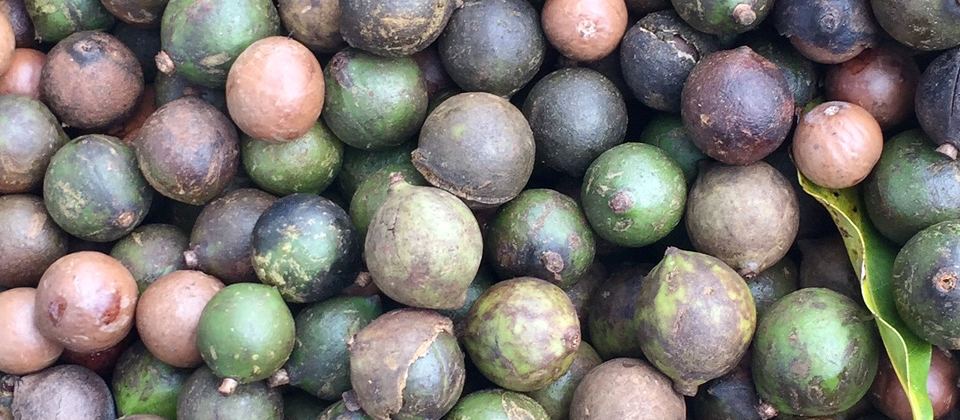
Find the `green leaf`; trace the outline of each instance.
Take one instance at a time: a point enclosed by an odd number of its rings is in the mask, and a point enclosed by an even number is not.
[[[898,248],[879,233],[864,213],[863,199],[857,187],[839,190],[828,189],[815,184],[797,171],[803,189],[827,208],[842,235],[853,266],[861,281],[861,288],[864,301],[876,318],[883,343],[897,375],[907,394],[915,420],[933,420],[935,416],[925,387],[931,358],[931,345],[920,338],[907,327],[896,309],[891,287],[892,271]]]

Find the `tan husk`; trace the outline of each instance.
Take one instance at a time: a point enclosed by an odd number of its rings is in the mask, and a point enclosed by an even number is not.
[[[42,277],[38,286],[34,319],[38,328],[46,337],[58,342],[70,351],[90,353],[110,348],[124,339],[132,328],[138,292],[138,287],[131,273],[117,260],[105,254],[92,251],[83,251],[64,256],[51,265]]]
[[[437,338],[442,333],[453,334],[453,324],[451,320],[432,311],[426,310],[405,308],[388,313],[380,317],[356,334],[349,342],[351,382],[358,401],[368,415],[378,420],[389,420],[392,415],[399,413],[404,403],[403,394],[410,368],[418,359],[426,355]]]
[[[197,328],[201,314],[208,301],[219,291],[225,287],[220,280],[198,271],[178,270],[159,278],[146,289],[138,304],[136,315],[136,325],[141,338],[149,352],[165,363],[179,368],[194,368],[204,363],[196,343]]]
[[[324,101],[324,78],[321,66],[310,50],[295,40],[278,36],[266,38],[256,42],[241,53],[231,68],[226,81],[226,100],[230,115],[241,131],[254,138],[274,142],[291,141],[302,136],[313,127],[322,110]]]
[[[8,70],[0,76],[0,95],[7,94],[13,94],[25,96],[39,100],[40,98],[40,79],[42,67],[46,62],[46,55],[39,51],[27,48],[19,48],[14,51]]]
[[[628,13],[625,2],[618,0],[548,0],[544,5],[541,16],[542,27],[549,42],[565,56],[574,60],[590,62],[598,60],[612,53],[619,44],[626,30]]]

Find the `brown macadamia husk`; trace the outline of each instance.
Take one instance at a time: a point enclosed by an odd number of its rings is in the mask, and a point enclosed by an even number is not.
[[[108,128],[122,121],[129,116],[135,107],[144,87],[144,79],[140,64],[133,52],[116,37],[100,31],[85,31],[75,33],[62,40],[48,53],[47,62],[42,69],[40,89],[43,100],[65,125],[81,129],[95,129]]]
[[[868,111],[884,129],[890,128],[902,122],[913,114],[916,90],[921,73],[918,65],[908,53],[891,48],[866,49],[855,57],[843,63],[831,66],[826,75],[825,86],[827,99],[843,101],[859,105]]]
[[[824,187],[838,189],[846,188],[856,185],[866,178],[879,160],[883,147],[883,134],[880,126],[872,115],[860,106],[842,101],[831,101],[819,105],[804,115],[800,120],[795,131],[792,147],[794,159],[799,170],[814,183]]]
[[[957,384],[960,377],[960,366],[955,357],[948,352],[934,347],[931,354],[931,362],[926,384],[928,395],[931,401],[934,417],[938,419],[942,418],[956,406],[960,395],[960,389]],[[881,360],[875,380],[868,395],[872,403],[884,414],[894,420],[913,420],[910,404],[904,391],[888,358],[884,355]]]
[[[200,316],[208,301],[225,286],[220,280],[198,271],[178,270],[159,278],[146,289],[139,301],[136,316],[136,325],[141,338],[149,352],[165,363],[182,368],[195,368],[203,363],[196,339]]]
[[[265,141],[280,142],[295,140],[311,129],[320,115],[324,101],[324,77],[321,65],[310,50],[298,42],[289,38],[276,36],[257,41],[241,53],[231,68],[226,81],[226,100],[230,116],[242,131],[251,137]]]
[[[544,32],[549,42],[563,55],[574,60],[589,62],[600,60],[614,51],[623,37],[627,27],[628,13],[625,2],[621,0],[547,0],[541,12],[541,21]]]
[[[36,288],[15,288],[0,293],[0,337],[4,337],[0,342],[0,371],[18,375],[33,373],[52,365],[58,359],[64,348],[57,343],[44,337],[34,324],[33,317],[36,293]]]
[[[608,361],[591,370],[578,385],[571,402],[569,420],[625,419],[640,420],[686,420],[686,405],[683,397],[673,389],[671,380],[646,362],[638,359],[619,358]]]
[[[0,75],[0,95],[7,94],[12,94],[26,96],[36,100],[40,100],[40,77],[43,66],[46,62],[46,55],[39,51],[27,48],[18,48],[13,53],[10,65],[6,72]]]
[[[119,261],[103,253],[91,251],[82,251],[61,257],[50,266],[41,278],[37,291],[34,319],[37,326],[44,336],[57,342],[72,351],[90,353],[106,349],[122,341],[132,329],[138,294],[138,287],[132,275]]]

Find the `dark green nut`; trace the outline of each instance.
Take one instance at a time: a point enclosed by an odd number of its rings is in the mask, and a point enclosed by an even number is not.
[[[789,257],[785,257],[779,262],[750,279],[746,280],[754,300],[758,319],[778,300],[792,292],[798,290],[798,270],[797,266]]]
[[[889,239],[899,244],[903,244],[920,231],[939,222],[960,218],[960,161],[936,151],[936,144],[921,130],[917,129],[900,133],[885,143],[883,152],[873,171],[864,182],[864,195],[867,213],[880,232]]]
[[[37,38],[46,43],[55,43],[76,32],[91,30],[107,30],[115,23],[116,19],[103,5],[100,0],[25,0],[26,10],[34,26]]]
[[[111,387],[118,412],[121,416],[137,414],[150,414],[170,419],[176,418],[178,397],[184,384],[193,371],[186,369],[179,369],[162,362],[151,354],[142,343],[138,342],[126,350],[117,362],[113,375]]]
[[[707,382],[689,404],[689,408],[695,419],[700,420],[767,420],[777,416],[776,410],[768,404],[761,402],[757,394],[748,367],[739,367],[724,376]]]
[[[262,282],[276,287],[287,301],[301,303],[320,301],[335,295],[354,281],[360,270],[361,256],[361,240],[347,213],[329,199],[311,194],[294,194],[278,200],[265,210],[254,226],[251,240],[253,267],[258,277]]]
[[[626,134],[628,118],[626,105],[621,94],[615,85],[599,72],[585,68],[566,68],[548,74],[535,85],[524,102],[523,112],[529,121],[536,143],[538,160],[550,167],[576,177],[582,176],[591,162],[606,150],[622,143]]]
[[[843,411],[853,406],[867,393],[877,373],[880,342],[872,315],[849,298],[829,289],[809,288],[791,293],[773,305],[760,322],[756,332],[752,356],[753,377],[760,397],[783,414],[810,416],[827,415]]]
[[[494,218],[486,237],[486,248],[489,259],[502,279],[529,276],[547,280],[565,289],[576,283],[593,262],[595,254],[595,241],[592,230],[577,203],[571,198],[552,190],[544,189],[533,189],[522,192],[519,196],[502,207]]]
[[[183,253],[187,250],[189,242],[188,236],[175,226],[166,224],[151,224],[138,227],[127,236],[116,243],[110,252],[111,256],[115,258],[130,271],[137,283],[140,293],[144,292],[149,285],[158,278],[177,270],[185,269],[186,265],[184,261]]]
[[[542,388],[561,377],[574,361],[581,340],[580,325],[575,308],[562,289],[546,281],[529,277],[524,277],[500,282],[488,289],[475,303],[468,313],[464,339],[465,347],[471,359],[483,375],[499,386],[513,391],[526,392]]]
[[[307,193],[320,194],[330,186],[340,171],[343,157],[343,145],[335,135],[319,120],[306,134],[290,142],[273,143],[255,139],[243,134],[241,138],[241,156],[243,165],[247,173],[259,187],[268,192],[281,196],[298,193]]]
[[[222,382],[208,367],[202,366],[189,377],[183,387],[178,400],[176,420],[185,420],[233,419],[284,420],[283,411],[283,399],[279,390],[268,387],[265,382],[256,382],[248,384],[239,385],[229,397],[225,397],[217,391]]]
[[[592,163],[585,174],[581,200],[586,217],[599,236],[608,241],[621,246],[640,247],[654,243],[669,234],[679,222],[683,213],[687,195],[686,183],[682,169],[660,149],[644,143],[626,143],[608,150]]]
[[[295,339],[295,321],[289,309],[276,289],[262,284],[240,283],[228,286],[217,293],[206,305],[201,315],[197,329],[197,343],[204,361],[220,377],[225,379],[219,391],[225,395],[232,394],[238,384],[248,384],[268,378],[283,366],[292,352]]]
[[[83,239],[96,242],[108,242],[121,238],[137,227],[145,218],[153,199],[153,192],[137,166],[137,161],[133,148],[117,138],[103,135],[86,135],[77,138],[63,146],[51,159],[44,180],[44,201],[48,211],[55,222],[68,233]]]
[[[335,135],[346,144],[359,149],[382,150],[398,146],[416,134],[425,119],[428,102],[427,85],[422,72],[415,60],[409,57],[387,58],[352,48],[348,48],[335,55],[325,69],[325,94],[322,118]]]
[[[408,56],[425,49],[436,40],[444,29],[454,9],[458,7],[459,2],[452,0],[341,0],[340,32],[347,43],[354,47],[368,51],[381,56],[391,57]]]
[[[459,87],[468,92],[488,92],[498,96],[510,97],[533,79],[543,63],[547,44],[541,27],[539,14],[527,0],[467,0],[453,13],[445,30],[437,42],[438,50],[443,66]]]
[[[570,404],[577,387],[585,375],[595,367],[600,365],[603,361],[594,349],[588,343],[581,343],[575,359],[566,373],[555,381],[542,388],[525,394],[539,403],[548,414],[550,419],[568,419]]]
[[[304,391],[294,388],[284,389],[283,398],[284,406],[283,410],[284,416],[284,420],[318,420],[318,413],[324,412],[331,404],[316,397]]]
[[[960,292],[957,288],[960,277],[960,221],[954,220],[939,223],[925,229],[909,240],[896,257],[893,270],[893,278],[891,283],[897,309],[909,327],[922,338],[934,345],[949,349],[960,349],[960,318],[954,308],[960,303]]]
[[[351,147],[344,147],[343,164],[337,178],[337,183],[347,200],[352,199],[360,185],[372,174],[388,166],[399,164],[411,164],[411,153],[417,146],[417,142],[413,140],[396,147],[381,151],[363,150]]]
[[[479,268],[483,252],[483,241],[478,223],[468,207],[454,195],[438,188],[413,186],[404,181],[402,175],[395,175],[392,180],[387,199],[375,214],[367,232],[364,250],[367,267],[379,289],[393,300],[409,306],[434,309],[453,309],[461,307],[465,303],[468,287]]]
[[[682,169],[688,187],[695,180],[698,173],[700,162],[706,160],[712,160],[693,143],[684,127],[681,119],[676,114],[661,114],[650,122],[642,132],[639,141],[658,147]]]
[[[349,205],[349,213],[361,236],[365,238],[369,226],[376,212],[383,204],[387,198],[393,174],[400,173],[409,184],[417,186],[428,186],[427,182],[410,162],[388,166],[373,173],[361,183]]]
[[[758,26],[773,9],[774,4],[773,0],[672,0],[673,4],[680,16],[695,28],[706,33],[718,35],[731,35],[746,32]]]
[[[171,0],[165,9],[161,24],[161,43],[163,50],[157,57],[158,69],[164,73],[178,72],[192,82],[211,88],[224,88],[230,67],[239,55],[250,45],[258,40],[280,34],[280,18],[275,6],[271,0],[238,0],[213,2],[205,0]]]
[[[445,419],[450,420],[533,420],[548,420],[558,418],[552,416],[535,400],[523,394],[500,389],[493,389],[474,392],[463,397],[451,411]]]
[[[371,297],[335,297],[307,308],[298,314],[295,320],[297,337],[293,351],[283,370],[282,381],[272,381],[270,385],[277,385],[285,382],[298,387],[324,400],[335,400],[351,388],[349,372],[349,356],[347,343],[359,331],[382,314],[379,296]]]
[[[641,265],[622,265],[612,272],[609,278],[602,282],[594,292],[589,304],[587,326],[592,345],[605,361],[620,357],[638,358],[643,354],[638,340],[625,340],[624,337],[637,337],[639,333],[635,316],[638,299],[643,283],[644,277],[650,272],[649,268]]]
[[[358,403],[368,415],[378,420],[403,419],[440,418],[452,408],[461,394],[465,379],[464,356],[454,335],[452,322],[447,318],[428,310],[405,308],[386,313],[358,332],[348,344],[350,356],[349,362],[351,383]]]
[[[674,389],[686,396],[696,396],[698,386],[733,369],[747,351],[756,327],[756,310],[749,288],[740,276],[722,261],[708,255],[671,248],[667,250],[663,259],[645,279],[637,303],[636,319],[640,344],[644,354],[651,363],[674,381]]]

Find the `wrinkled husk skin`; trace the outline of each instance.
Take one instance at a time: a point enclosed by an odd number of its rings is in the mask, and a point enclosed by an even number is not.
[[[351,382],[359,404],[367,414],[377,420],[429,418],[440,418],[454,406],[462,391],[465,379],[464,356],[453,333],[453,324],[449,319],[429,310],[405,308],[389,312],[378,318],[357,333],[349,343]]]
[[[455,309],[465,304],[467,288],[479,269],[483,248],[480,228],[469,208],[453,195],[433,187],[417,187],[400,180],[392,185],[386,201],[375,214],[367,233],[364,250],[367,266],[380,290],[392,299],[409,306],[434,309]]]

